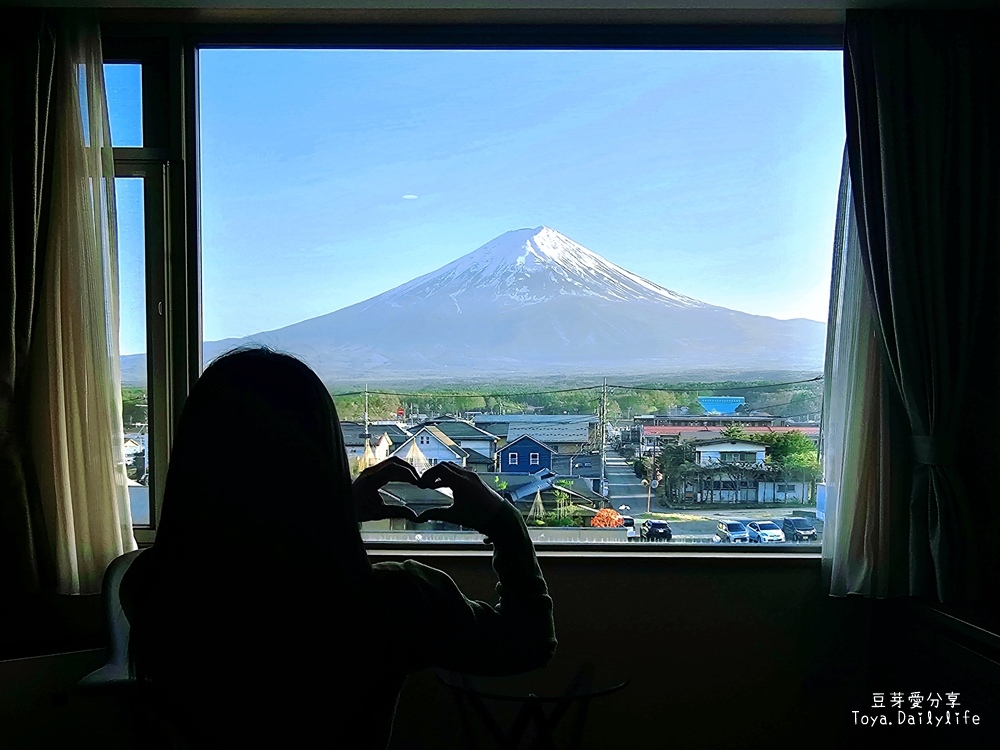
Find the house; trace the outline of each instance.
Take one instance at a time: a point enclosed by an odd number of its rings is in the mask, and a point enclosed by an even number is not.
[[[598,417],[594,415],[526,414],[503,415],[489,414],[479,414],[474,417],[475,425],[509,441],[522,435],[528,434],[550,445],[556,452],[572,454],[578,453],[588,445],[598,445],[600,428]]]
[[[586,723],[586,746],[611,749],[674,746],[680,748],[739,747],[880,748],[897,741],[914,748],[949,745],[967,750],[994,746],[1000,701],[1000,625],[988,609],[958,608],[904,596],[831,598],[819,554],[645,556],[541,553],[540,563],[555,601],[560,660],[593,662],[599,671],[632,678],[627,690],[597,699]],[[252,38],[316,41],[330,23],[329,38],[344,39],[358,23],[367,35],[388,28],[397,44],[435,23],[451,24],[437,39],[476,40],[479,31],[524,44],[526,26],[540,43],[629,40],[636,46],[685,46],[834,47],[840,43],[846,8],[913,7],[948,9],[953,3],[830,0],[822,3],[654,0],[646,3],[602,2],[529,3],[486,0],[466,10],[448,2],[249,2],[194,0],[183,2],[95,0],[103,19],[118,26],[104,35],[110,46],[119,37],[140,36],[143,49],[170,48],[174,86],[179,86],[195,56],[179,45],[187,33],[220,33],[237,42]],[[78,679],[104,661],[103,617],[98,596],[23,595],[3,589],[5,615],[0,622],[0,746],[12,748],[87,746],[144,747],[147,742],[131,705],[112,696],[83,698],[74,692]],[[397,715],[394,748],[426,747],[429,736],[440,750],[465,746],[450,694],[430,674],[411,676]],[[976,726],[863,727],[865,710],[894,691],[955,692],[961,709],[982,717]],[[372,550],[373,561],[396,561],[409,557],[446,570],[464,589],[491,592],[495,579],[482,554],[457,555],[430,549],[406,551]],[[194,148],[181,133],[167,130],[175,197],[194,192]],[[997,326],[983,325],[968,363],[985,383],[991,382]],[[628,658],[618,638],[665,656],[661,665]],[[188,327],[183,296],[165,299],[165,316]],[[988,509],[969,519],[978,531],[998,527]],[[995,557],[985,548],[975,548],[973,562],[995,571]],[[956,202],[981,186],[959,181],[953,187]],[[904,86],[907,74],[887,67],[881,75]],[[181,362],[170,386],[196,369],[190,362]],[[182,238],[194,232],[183,217],[172,234]],[[330,741],[351,741],[343,728],[331,727]],[[960,434],[948,434],[943,443],[958,450]],[[984,91],[983,118],[988,117],[990,94]],[[929,203],[926,212],[944,212],[948,207]],[[982,120],[1000,138],[996,119]],[[949,250],[959,261],[964,253],[958,243]],[[555,672],[553,682],[566,686],[563,673]],[[3,565],[15,564],[3,546]],[[155,36],[158,23],[167,37]]]
[[[533,474],[541,470],[552,470],[552,463],[553,449],[547,445],[528,435],[523,435],[507,443],[500,449],[500,472]]]
[[[435,426],[424,426],[415,431],[413,435],[392,451],[391,455],[404,459],[414,465],[418,471],[422,471],[438,463],[447,461],[465,467],[470,454]]]
[[[367,445],[370,455],[369,460],[374,463],[380,462],[388,456],[392,445],[386,432],[381,432],[374,426],[370,426],[367,438],[363,424],[351,422],[341,422],[342,435],[349,460],[356,460],[362,458],[365,454]]]
[[[469,421],[457,419],[440,419],[427,421],[416,427],[429,426],[436,427],[440,432],[457,444],[467,453],[466,466],[475,471],[484,472],[493,470],[495,466],[495,458],[498,441],[497,436],[479,428]]]
[[[403,424],[396,421],[376,420],[369,423],[369,432],[374,435],[385,434],[388,438],[391,445],[398,446],[411,436],[412,432]]]
[[[786,477],[765,463],[766,449],[765,444],[719,438],[699,441],[694,446],[695,464],[704,469],[686,477],[680,490],[682,500],[709,503],[741,503],[798,502],[810,499],[810,483]]]
[[[633,428],[622,432],[623,436],[634,442],[641,433],[641,448],[643,456],[654,453],[666,445],[695,440],[703,442],[722,438],[722,429],[717,427],[688,425],[652,426],[642,426],[640,434]],[[749,436],[767,434],[779,434],[787,432],[800,432],[818,446],[820,437],[820,430],[818,426],[804,425],[800,426],[765,426],[761,427],[749,426],[744,429]]]

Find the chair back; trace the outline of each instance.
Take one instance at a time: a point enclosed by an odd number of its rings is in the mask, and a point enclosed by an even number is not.
[[[79,687],[89,689],[111,688],[131,683],[128,668],[128,655],[129,623],[120,602],[120,585],[123,577],[128,568],[142,550],[136,550],[117,557],[108,566],[103,577],[102,590],[102,600],[104,612],[108,654],[106,664],[85,677],[79,682]]]

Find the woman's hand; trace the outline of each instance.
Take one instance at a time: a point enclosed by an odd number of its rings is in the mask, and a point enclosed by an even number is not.
[[[479,476],[473,472],[449,462],[443,462],[430,467],[419,480],[419,486],[432,489],[449,488],[452,492],[454,502],[450,506],[430,509],[421,514],[420,521],[433,520],[450,522],[486,533],[488,526],[508,505],[507,501],[485,484]]]
[[[352,485],[352,497],[358,522],[396,518],[417,522],[417,515],[405,505],[386,504],[378,490],[390,482],[403,482],[417,486],[420,478],[413,466],[398,457],[391,457],[361,472]]]

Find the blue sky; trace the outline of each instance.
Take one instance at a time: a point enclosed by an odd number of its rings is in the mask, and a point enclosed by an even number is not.
[[[610,260],[669,289],[713,303],[757,314],[826,320],[833,227],[844,135],[841,53],[837,52],[379,51],[204,50],[199,58],[204,334],[207,341],[272,329],[358,302],[448,263],[510,229],[548,225]]]

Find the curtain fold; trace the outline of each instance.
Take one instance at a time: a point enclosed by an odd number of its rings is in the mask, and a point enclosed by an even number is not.
[[[60,593],[99,592],[103,573],[111,559],[136,548],[132,530],[124,452],[119,361],[118,272],[113,159],[105,94],[99,29],[91,13],[73,13],[61,15],[54,109],[57,114],[46,261],[38,319],[39,339],[32,353],[32,441],[38,461],[38,479],[47,526],[51,532]]]
[[[48,14],[39,10],[4,11],[0,32],[0,114],[0,230],[5,238],[0,246],[0,329],[0,529],[0,593],[36,592],[52,584],[52,568],[30,450],[29,417],[29,352],[36,335],[36,320],[47,229],[47,199],[51,178],[52,115],[51,106],[55,74],[56,42]]]
[[[851,527],[850,540],[836,544],[834,566],[881,534],[890,555],[873,568],[868,585],[848,577],[840,590],[885,595],[904,593],[950,602],[973,601],[993,589],[995,555],[982,540],[998,518],[996,501],[970,463],[989,473],[1000,458],[996,421],[1000,414],[990,390],[998,375],[997,339],[1000,218],[1000,151],[996,98],[999,93],[995,14],[943,14],[849,11],[845,36],[845,90],[851,185],[858,227],[858,253],[868,292],[883,373],[870,381],[864,402],[871,405],[878,392],[878,416],[865,443],[855,446],[864,468],[854,485],[862,498],[859,505],[880,508],[875,523]],[[898,547],[905,547],[905,561],[899,561]]]

